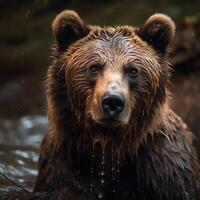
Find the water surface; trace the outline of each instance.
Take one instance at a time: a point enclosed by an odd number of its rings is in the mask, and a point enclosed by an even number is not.
[[[39,147],[42,140],[43,136],[47,131],[47,120],[45,116],[35,115],[37,116],[25,116],[17,120],[11,120],[1,119],[0,122],[0,171],[11,179],[25,188],[32,191],[33,184],[35,180],[37,173],[37,166],[39,150]],[[8,181],[0,175],[0,191],[9,191],[17,188],[15,185]]]

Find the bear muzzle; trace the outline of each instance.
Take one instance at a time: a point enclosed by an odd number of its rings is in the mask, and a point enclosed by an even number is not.
[[[107,92],[102,99],[102,102],[101,102],[104,113],[105,113],[109,120],[115,120],[118,116],[123,110],[125,105],[125,100],[124,96],[120,93],[114,92]]]

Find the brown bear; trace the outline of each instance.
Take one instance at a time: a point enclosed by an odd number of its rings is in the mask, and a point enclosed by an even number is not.
[[[193,143],[193,135],[182,121],[169,107],[169,101],[170,95],[168,90],[171,69],[167,58],[169,45],[175,35],[175,25],[171,18],[163,14],[154,14],[139,28],[129,26],[103,27],[88,25],[82,20],[76,12],[68,10],[60,13],[55,19],[52,24],[55,43],[53,47],[53,64],[49,67],[46,81],[49,125],[49,130],[44,139],[41,148],[39,163],[39,173],[34,188],[34,192],[48,192],[48,199],[67,199],[72,200],[82,199],[151,200],[194,200],[199,199],[199,165],[197,156]]]

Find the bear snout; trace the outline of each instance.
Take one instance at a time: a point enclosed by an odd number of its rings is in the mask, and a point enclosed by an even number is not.
[[[108,119],[114,119],[123,111],[125,104],[125,100],[124,96],[120,93],[114,92],[107,92],[103,97],[101,102],[104,113],[110,118]]]

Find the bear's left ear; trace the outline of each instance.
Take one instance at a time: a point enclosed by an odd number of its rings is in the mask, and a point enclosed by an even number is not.
[[[168,46],[174,37],[175,33],[175,26],[174,22],[171,18],[166,15],[162,14],[155,14],[148,18],[147,20],[143,26],[139,29],[139,33],[140,37],[154,48],[157,52],[161,53],[165,53]]]
[[[56,39],[59,49],[59,50],[63,51],[70,45],[74,42],[84,37],[89,34],[90,30],[88,25],[85,23],[84,22],[75,11],[71,10],[66,10],[57,15],[52,24],[52,27],[54,36]]]

